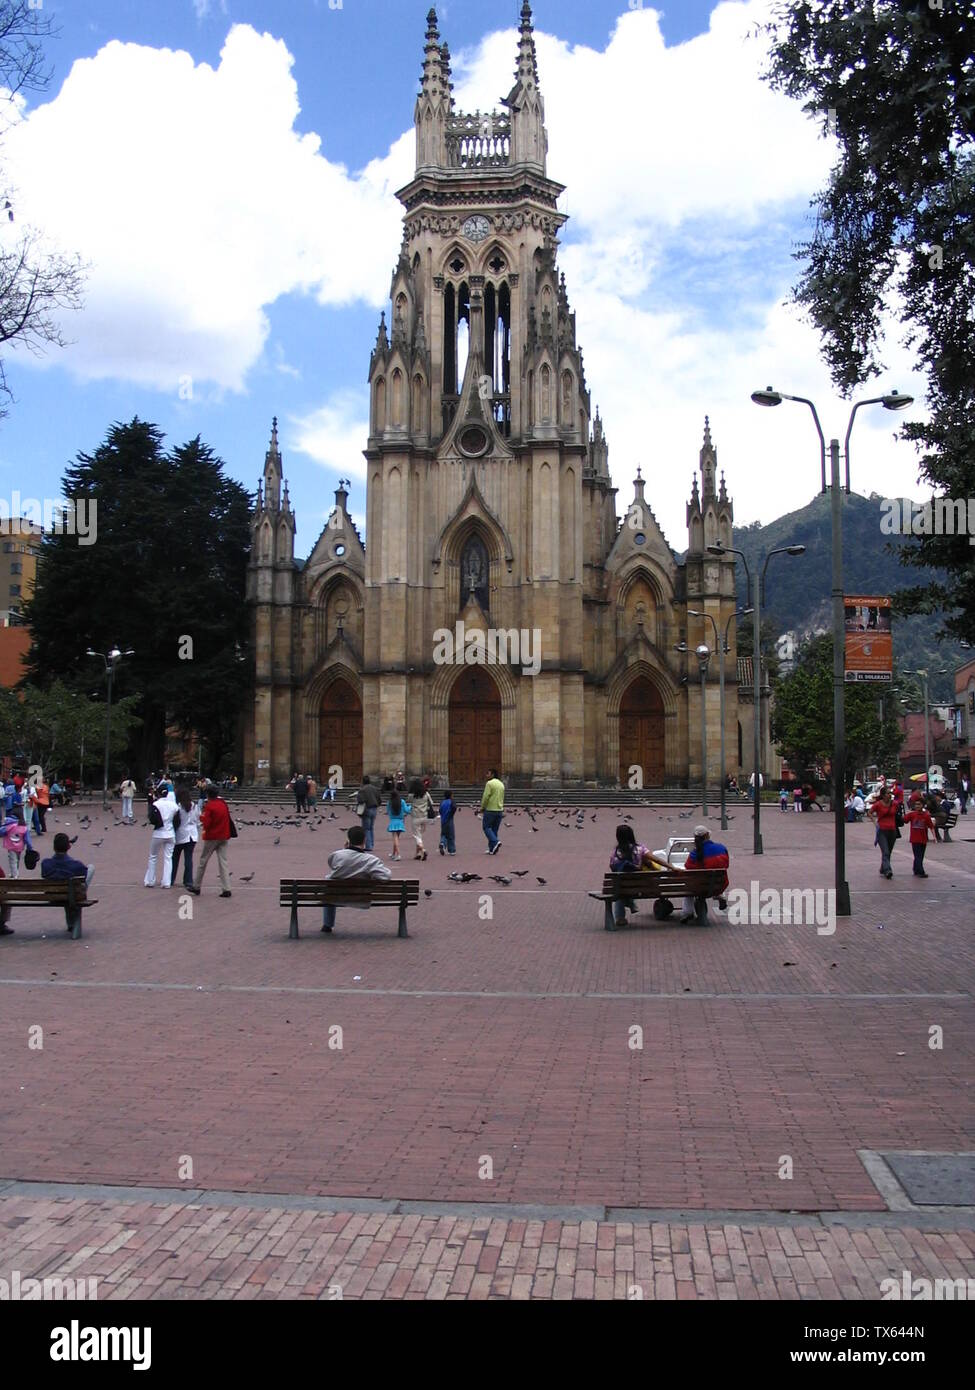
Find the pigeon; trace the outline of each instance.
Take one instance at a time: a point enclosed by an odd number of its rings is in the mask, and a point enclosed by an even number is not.
[[[241,875],[241,882],[249,883],[253,879],[255,875],[254,870],[250,874],[246,875]]]
[[[529,871],[524,871],[512,870],[511,873],[515,876],[520,878],[521,877],[527,876]]]
[[[279,836],[274,839],[273,844],[275,845],[279,845],[280,843],[280,836]]]
[[[510,886],[512,879],[503,875],[491,875],[490,878],[494,881],[505,886]]]
[[[546,885],[547,881],[545,878],[540,877],[536,876],[537,882],[541,885]]]
[[[101,838],[100,840],[92,842],[93,847],[99,847],[102,845],[103,841]]]
[[[448,875],[448,881],[461,882],[465,883],[473,881],[481,881],[481,876],[475,873],[463,872],[456,872]]]
[[[568,822],[562,823],[564,822],[559,822],[559,828],[570,828],[570,823]]]
[[[426,889],[424,892],[424,896],[428,898],[432,896],[432,890]]]

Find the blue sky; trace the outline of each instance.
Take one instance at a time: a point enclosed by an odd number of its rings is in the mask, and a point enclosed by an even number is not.
[[[401,238],[394,191],[412,175],[412,122],[428,4],[403,0],[164,0],[42,1],[60,31],[47,45],[55,77],[43,97],[31,98],[0,146],[19,221],[39,226],[63,248],[80,250],[90,265],[85,309],[63,321],[69,347],[36,360],[9,354],[5,366],[16,399],[0,428],[0,495],[57,496],[65,463],[98,445],[111,422],[139,416],[156,422],[172,443],[202,434],[246,487],[256,486],[273,414],[277,416],[303,556],[321,529],[340,473],[353,478],[351,510],[364,513],[362,469],[368,359]],[[747,392],[766,383],[819,400],[827,434],[843,435],[848,410],[832,391],[812,333],[785,304],[796,270],[789,253],[808,228],[808,201],[830,166],[829,142],[795,107],[758,82],[762,44],[748,37],[768,0],[679,0],[659,10],[623,0],[539,0],[534,9],[550,139],[549,175],[568,185],[562,206],[570,215],[561,253],[594,403],[602,407],[622,512],[638,462],[648,480],[648,496],[674,548],[685,546],[684,511],[707,412],[739,521],[767,520],[810,499],[818,480],[818,448],[808,416],[792,408],[758,413]],[[464,109],[493,105],[510,87],[520,0],[450,0],[436,8],[454,59],[455,98]],[[915,457],[883,412],[862,411],[855,436],[854,484],[859,491],[917,493]],[[920,392],[908,354],[892,340],[883,386]]]

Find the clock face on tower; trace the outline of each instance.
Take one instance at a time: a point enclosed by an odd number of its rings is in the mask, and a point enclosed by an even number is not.
[[[490,231],[490,225],[488,219],[482,215],[474,215],[467,218],[463,224],[462,229],[463,235],[472,242],[481,242],[487,237]]]

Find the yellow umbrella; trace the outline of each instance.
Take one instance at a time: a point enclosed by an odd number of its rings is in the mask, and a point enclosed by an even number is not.
[[[922,781],[927,782],[927,774],[922,772],[917,774],[912,775],[909,780],[913,782]]]

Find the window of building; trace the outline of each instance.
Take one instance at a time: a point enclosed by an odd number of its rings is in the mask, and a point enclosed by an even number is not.
[[[14,553],[16,548],[13,542],[7,541],[3,543],[3,553]]]
[[[12,584],[9,587],[9,594],[11,598],[18,597],[21,595],[21,586]]]
[[[10,570],[11,574],[21,574],[23,570],[22,562],[18,561],[12,561],[10,565]]]

